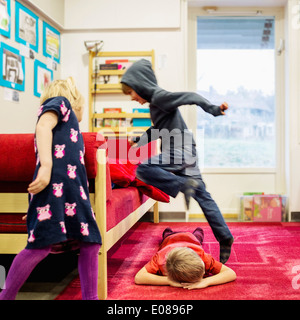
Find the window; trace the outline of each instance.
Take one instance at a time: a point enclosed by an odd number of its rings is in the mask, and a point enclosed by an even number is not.
[[[219,105],[226,100],[229,106],[226,116],[214,117],[204,112],[201,108],[197,108],[197,144],[200,157],[200,166],[206,168],[276,168],[276,119],[275,96],[275,76],[274,17],[221,17],[208,18],[198,17],[197,22],[197,92],[215,104]]]

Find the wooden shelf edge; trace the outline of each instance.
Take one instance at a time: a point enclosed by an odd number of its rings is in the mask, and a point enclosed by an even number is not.
[[[140,136],[146,132],[149,127],[94,127],[92,131],[101,133],[104,136],[110,137],[121,136],[127,137],[130,136]]]
[[[93,117],[95,119],[102,119],[119,118],[149,118],[150,120],[150,113],[141,113],[135,112],[137,113],[128,113],[123,112],[119,113],[104,113],[94,114]]]
[[[149,127],[150,126],[147,126],[143,127],[94,127],[94,130],[101,131],[119,132],[126,132],[138,131],[145,132]]]
[[[150,50],[152,51],[132,51],[108,52],[103,51],[98,52],[97,57],[116,57],[133,56],[153,56],[154,54],[154,50]],[[96,56],[94,52],[93,53],[93,57],[95,57]]]
[[[120,76],[124,75],[124,74],[126,70],[99,70],[97,73],[97,77],[101,76],[112,75]],[[94,73],[93,71],[92,78],[94,79],[96,75],[95,71]]]
[[[95,92],[90,93],[93,94],[91,95],[102,93],[100,94],[108,94],[113,93],[120,94],[124,93],[120,90],[101,90],[101,93],[100,91],[100,90],[97,90],[96,94]]]

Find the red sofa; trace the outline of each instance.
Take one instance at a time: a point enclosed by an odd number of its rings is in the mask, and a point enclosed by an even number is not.
[[[105,299],[107,295],[107,251],[154,205],[154,222],[158,223],[158,200],[168,202],[168,196],[156,189],[146,185],[136,179],[134,174],[137,163],[142,160],[139,154],[130,154],[127,140],[105,140],[100,134],[92,133],[83,133],[85,144],[85,161],[90,189],[90,198],[103,241],[99,256],[99,273],[98,290],[100,299]],[[35,167],[35,159],[33,143],[33,134],[0,134],[0,254],[16,254],[25,247],[27,239],[26,223],[22,219],[27,210],[28,204],[27,188],[32,179]],[[149,152],[140,152],[149,156],[156,152],[155,144],[148,144]],[[112,183],[118,183],[117,187],[112,188]],[[120,160],[120,150],[123,155]],[[107,155],[111,156],[107,162]]]

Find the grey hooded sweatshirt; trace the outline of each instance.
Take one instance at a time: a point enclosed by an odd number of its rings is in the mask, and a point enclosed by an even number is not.
[[[133,64],[125,73],[122,78],[121,82],[129,86],[141,97],[150,103],[150,114],[153,126],[148,129],[142,136],[137,138],[135,142],[140,146],[144,145],[153,140],[160,138],[162,141],[162,153],[168,153],[173,158],[181,161],[195,164],[196,158],[196,148],[194,140],[184,121],[178,108],[183,105],[198,105],[205,111],[215,116],[222,115],[220,106],[214,105],[198,94],[193,92],[169,92],[163,89],[158,86],[156,77],[152,69],[151,63],[145,59],[141,59]]]

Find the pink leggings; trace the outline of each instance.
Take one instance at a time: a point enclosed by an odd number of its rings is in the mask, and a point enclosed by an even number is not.
[[[18,292],[36,266],[41,261],[48,256],[51,251],[51,246],[39,249],[23,249],[14,259],[6,279],[5,287],[0,294],[0,300],[14,300]],[[80,278],[82,297],[83,300],[98,300],[97,289],[98,267],[98,254],[100,247],[100,245],[96,243],[88,243],[80,242],[80,254],[78,258],[78,270]]]

